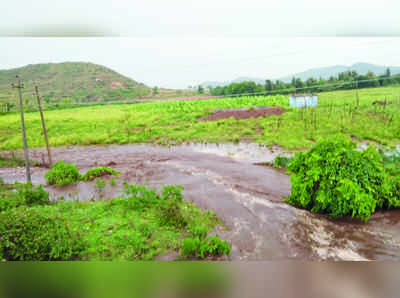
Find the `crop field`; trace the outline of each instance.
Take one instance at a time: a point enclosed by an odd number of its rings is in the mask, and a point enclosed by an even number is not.
[[[319,94],[319,104],[317,108],[297,109],[289,109],[289,97],[284,95],[222,98],[192,101],[165,101],[126,105],[90,106],[60,110],[44,111],[51,146],[103,144],[150,143],[168,145],[190,142],[225,142],[252,141],[267,145],[278,145],[288,150],[292,150],[308,148],[319,140],[332,135],[344,135],[358,141],[369,141],[386,146],[395,146],[400,143],[400,87],[384,87],[367,89],[329,92]],[[256,106],[279,106],[287,110],[283,115],[262,118],[239,120],[233,118],[208,122],[198,121],[198,119],[212,114],[215,109],[240,108],[250,108]],[[0,149],[9,150],[22,148],[20,116],[17,112],[0,116]],[[28,143],[29,147],[43,147],[44,143],[39,112],[25,113]],[[383,101],[387,99],[388,105],[371,104],[375,101]]]

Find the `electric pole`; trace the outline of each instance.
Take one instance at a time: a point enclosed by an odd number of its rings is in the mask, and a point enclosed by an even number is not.
[[[20,107],[21,119],[22,129],[22,133],[24,148],[24,155],[26,171],[27,181],[29,183],[31,183],[31,176],[29,163],[28,150],[25,127],[24,118],[23,103],[21,89],[25,87],[24,86],[20,79],[18,75],[16,77],[18,84],[16,85],[12,84],[12,87],[18,89]]]
[[[41,117],[42,125],[47,149],[49,164],[50,167],[52,164],[52,160],[50,148],[48,140],[47,132],[45,122],[41,104],[41,100],[38,89],[38,86],[35,86],[35,90],[38,104]]]

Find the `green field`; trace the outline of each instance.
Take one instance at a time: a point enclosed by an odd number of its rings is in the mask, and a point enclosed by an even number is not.
[[[367,140],[387,146],[393,146],[400,143],[400,87],[383,87],[379,88],[319,93],[319,104],[318,108],[298,109],[288,109],[289,100],[287,96],[268,96],[227,98],[193,101],[166,101],[126,105],[91,106],[60,110],[46,111],[45,114],[50,142],[51,146],[72,145],[144,143],[168,144],[177,144],[185,142],[205,142],[252,141],[268,145],[278,145],[289,150],[308,148],[317,141],[326,137],[338,134],[342,134],[358,141]],[[201,117],[212,114],[214,109],[261,106],[278,105],[286,108],[287,112],[279,116],[241,120],[229,119],[210,122],[197,121]],[[22,148],[20,116],[15,113],[0,116],[0,148],[5,150]],[[44,147],[39,112],[32,112],[25,115],[29,147]],[[385,106],[371,104],[377,100],[386,100],[393,102]]]

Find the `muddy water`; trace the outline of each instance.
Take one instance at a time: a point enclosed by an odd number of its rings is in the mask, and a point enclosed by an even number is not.
[[[68,199],[90,200],[109,199],[120,194],[122,181],[139,184],[146,183],[157,188],[169,184],[184,185],[184,197],[201,207],[214,210],[229,229],[217,229],[223,238],[232,243],[232,260],[272,260],[276,259],[335,260],[400,260],[400,210],[375,214],[368,224],[359,223],[352,221],[334,221],[327,218],[294,208],[281,201],[290,194],[290,184],[289,177],[272,169],[255,165],[253,163],[271,160],[278,154],[283,153],[278,150],[271,151],[255,144],[240,144],[206,145],[196,144],[168,148],[144,145],[54,148],[54,159],[76,164],[83,174],[89,168],[114,162],[114,168],[122,173],[116,186],[107,185],[105,189],[96,189],[94,183],[82,183],[66,187],[46,187],[54,199],[61,197]],[[24,181],[24,168],[12,169],[4,168],[0,170],[0,175],[6,182]],[[34,184],[44,183],[45,168],[33,168],[32,175]],[[35,150],[30,153],[31,158],[40,159],[41,151]]]

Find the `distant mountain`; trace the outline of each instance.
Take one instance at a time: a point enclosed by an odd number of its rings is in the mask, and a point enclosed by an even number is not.
[[[66,62],[62,63],[53,63],[28,65],[23,67],[5,70],[0,70],[0,101],[16,101],[16,94],[15,90],[11,89],[11,83],[16,82],[15,76],[19,75],[23,80],[25,87],[23,90],[24,94],[24,100],[29,102],[34,101],[33,93],[34,81],[38,84],[41,95],[47,102],[56,102],[65,101],[82,102],[125,99],[147,94],[150,93],[150,88],[143,84],[126,77],[106,67],[92,63],[78,62]]]
[[[304,81],[311,77],[318,78],[323,77],[321,78],[327,79],[331,76],[337,76],[338,73],[350,70],[354,70],[360,74],[365,74],[370,71],[378,75],[385,73],[386,69],[390,68],[392,74],[400,73],[400,67],[392,66],[382,66],[366,63],[357,63],[350,66],[340,65],[312,69],[286,76],[277,78],[269,78],[275,81],[276,80],[281,80],[285,82],[290,82],[293,77],[299,78]],[[257,83],[264,84],[266,79],[258,78],[244,77],[240,77],[234,80],[223,82],[212,81],[208,82],[203,82],[201,85],[204,87],[211,86],[214,88],[217,86],[225,86],[230,84],[234,82],[253,81]]]
[[[331,76],[337,76],[338,73],[350,70],[354,70],[360,74],[365,74],[370,71],[378,75],[384,74],[387,68],[389,68],[392,74],[400,73],[400,67],[390,66],[382,66],[366,63],[357,63],[350,66],[340,65],[333,66],[329,67],[318,68],[312,69],[306,71],[283,77],[277,79],[288,82],[294,77],[302,79],[304,81],[311,77],[318,78],[323,77],[321,78],[327,79]]]

